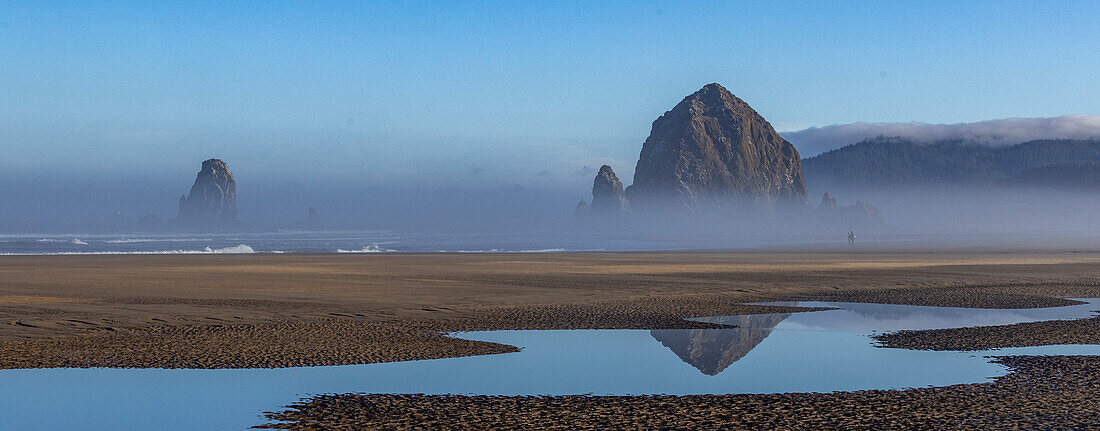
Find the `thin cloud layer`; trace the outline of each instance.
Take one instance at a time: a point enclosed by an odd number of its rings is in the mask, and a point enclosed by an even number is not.
[[[932,142],[944,140],[959,140],[993,146],[1012,145],[1036,139],[1066,138],[1071,139],[1100,138],[1100,115],[1077,114],[1048,118],[1008,118],[969,123],[943,124],[933,124],[916,122],[902,123],[857,123],[808,128],[803,130],[780,133],[784,137],[793,143],[804,158],[878,136],[897,136],[910,138],[922,142]]]

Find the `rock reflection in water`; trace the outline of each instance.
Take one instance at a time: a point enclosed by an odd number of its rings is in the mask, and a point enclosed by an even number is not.
[[[721,317],[721,323],[738,327],[727,329],[659,330],[650,330],[651,336],[678,355],[682,360],[707,375],[716,375],[746,355],[771,334],[771,330],[791,315],[787,314],[764,314]]]

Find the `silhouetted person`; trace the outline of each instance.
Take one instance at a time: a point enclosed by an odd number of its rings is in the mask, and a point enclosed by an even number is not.
[[[855,236],[854,231],[850,231],[847,236],[849,245],[854,244],[855,238]]]

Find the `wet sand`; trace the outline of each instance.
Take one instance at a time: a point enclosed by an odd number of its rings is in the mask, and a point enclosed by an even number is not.
[[[346,365],[468,356],[519,351],[513,346],[451,338],[443,335],[448,332],[498,329],[682,329],[721,327],[713,324],[688,321],[681,317],[804,311],[817,310],[813,308],[772,307],[732,304],[719,297],[704,297],[625,300],[592,304],[503,307],[478,310],[457,318],[392,321],[371,321],[359,319],[328,319],[252,325],[244,324],[173,327],[161,326],[122,332],[98,332],[93,334],[0,342],[0,369],[73,367],[172,368],[273,368],[303,366]]]
[[[1100,296],[1100,253],[1051,251],[1001,252],[691,252],[671,253],[327,255],[161,256],[61,256],[0,258],[0,357],[0,368],[55,367],[163,367],[224,368],[346,364],[446,357],[507,351],[505,347],[451,340],[439,335],[440,331],[479,329],[646,329],[683,327],[685,317],[754,312],[736,302],[812,298],[968,306],[1050,306],[1064,303],[1053,295]]]
[[[823,252],[689,252],[673,253],[320,255],[3,257],[0,267],[0,368],[59,367],[108,367],[221,368],[354,364],[510,352],[513,346],[446,338],[442,332],[485,329],[651,329],[697,327],[682,317],[789,311],[737,304],[741,302],[816,299],[950,306],[1009,308],[1066,305],[1058,296],[1100,297],[1100,252],[1041,251]],[[1088,423],[1100,407],[1095,371],[1100,370],[1100,360],[1089,358],[1004,359],[1018,370],[994,383],[899,391],[751,396],[651,397],[448,397],[381,395],[320,397],[272,417],[297,421],[296,429],[402,428],[414,425],[431,428],[558,426],[564,428],[631,426],[680,428],[777,427],[1039,427]],[[986,343],[1008,346],[1023,342],[1096,343],[1096,322],[1081,321],[1070,330],[1054,327],[982,329],[980,333],[904,334],[910,348],[956,348],[984,336]]]
[[[1100,253],[1051,251],[997,252],[692,252],[672,253],[331,255],[159,256],[79,256],[5,257],[0,260],[0,342],[0,368],[55,367],[165,367],[220,368],[347,364],[434,358],[509,351],[507,347],[451,340],[439,331],[478,329],[645,329],[682,327],[684,317],[753,312],[735,302],[808,298],[942,305],[1011,307],[1061,305],[1055,295],[1100,296]]]

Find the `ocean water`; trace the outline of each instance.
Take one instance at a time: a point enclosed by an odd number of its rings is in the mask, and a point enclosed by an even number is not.
[[[452,336],[520,346],[520,353],[364,365],[270,369],[176,370],[154,369],[50,369],[0,370],[0,429],[81,430],[147,429],[166,430],[239,430],[266,422],[261,414],[312,395],[335,392],[518,395],[712,394],[814,392],[905,388],[986,382],[1009,371],[1003,366],[990,362],[989,355],[1100,355],[1100,346],[1088,345],[1031,347],[972,352],[920,351],[876,347],[870,335],[876,332],[900,329],[927,329],[1090,317],[1100,308],[1100,300],[1088,299],[1086,304],[1044,309],[996,310],[823,302],[788,303],[784,305],[825,306],[837,309],[813,312],[711,317],[703,320],[737,324],[737,328],[682,330],[587,330],[466,332]]]
[[[33,233],[0,234],[0,255],[127,254],[301,253],[388,253],[411,252],[462,252],[475,253],[512,252],[539,253],[581,251],[681,250],[707,248],[743,248],[774,244],[816,242],[820,238],[730,237],[706,235],[596,235],[585,233],[539,233],[517,234],[473,233],[403,233],[390,231],[277,231],[260,233],[206,234],[92,234],[70,233],[37,234]],[[842,238],[837,236],[832,242],[841,243]]]

